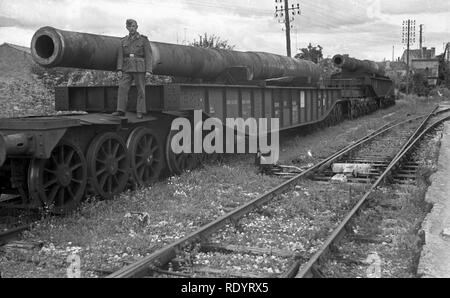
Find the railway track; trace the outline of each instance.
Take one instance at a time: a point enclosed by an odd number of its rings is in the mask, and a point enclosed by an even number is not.
[[[112,278],[124,278],[154,276],[199,277],[297,277],[320,276],[315,269],[321,260],[323,260],[332,245],[339,241],[345,233],[345,229],[351,220],[363,206],[375,189],[389,177],[395,182],[401,182],[403,178],[412,176],[416,166],[412,164],[404,163],[407,155],[429,130],[450,118],[450,109],[440,110],[436,109],[428,115],[414,118],[398,123],[390,123],[334,154],[267,193],[166,247],[137,262],[123,268],[108,276]],[[328,235],[320,247],[312,256],[303,254],[295,250],[283,249],[284,243],[278,243],[277,248],[263,248],[257,246],[232,244],[226,236],[217,238],[217,234],[228,234],[224,230],[231,229],[235,231],[240,231],[240,221],[254,214],[268,214],[267,207],[284,198],[298,187],[301,181],[307,178],[316,183],[328,184],[331,174],[330,167],[337,162],[347,163],[372,164],[371,169],[356,177],[350,177],[351,185],[363,185],[360,196],[353,198],[355,203],[346,215],[342,217],[334,229]],[[245,272],[238,270],[231,270],[215,269],[207,266],[199,268],[194,265],[199,255],[209,254],[213,256],[220,254],[227,256],[234,254],[247,257],[270,257],[284,260],[282,271],[269,274]],[[369,156],[369,152],[381,146],[381,150]],[[398,175],[391,176],[394,170]],[[207,260],[206,264],[211,264],[211,260]]]
[[[0,232],[0,246],[4,245],[13,240],[15,240],[20,237],[21,234],[25,231],[29,229],[30,229],[31,225],[29,224],[25,224],[14,228],[10,229],[6,231]]]
[[[408,155],[412,152],[419,142],[430,132],[445,121],[450,120],[450,109],[434,110],[422,123],[401,148],[372,185],[368,192],[367,191],[360,200],[328,238],[322,246],[306,264],[297,263],[299,270],[294,270],[288,273],[288,277],[306,278],[307,277],[322,277],[319,267],[326,259],[348,232],[352,221],[371,199],[374,192],[383,182],[389,180],[395,183],[403,183],[404,181],[396,178],[396,172],[403,173],[405,168],[412,169],[411,165],[403,162],[408,160]],[[401,175],[402,178],[412,179],[413,175]]]

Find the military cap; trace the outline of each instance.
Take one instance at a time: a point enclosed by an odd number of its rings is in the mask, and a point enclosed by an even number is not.
[[[126,25],[129,26],[131,26],[133,23],[137,25],[137,21],[133,19],[127,19],[126,21]]]

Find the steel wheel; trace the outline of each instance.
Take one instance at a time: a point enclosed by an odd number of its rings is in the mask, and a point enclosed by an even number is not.
[[[163,166],[163,150],[159,142],[155,133],[150,128],[140,127],[134,130],[130,135],[127,142],[127,146],[130,157],[131,172],[136,183],[141,186],[147,186],[156,181],[160,176]]]
[[[96,194],[104,198],[108,199],[123,192],[127,184],[129,176],[129,158],[126,146],[121,137],[115,133],[105,133],[95,138],[90,145],[87,155],[88,173],[91,185]]]
[[[220,155],[220,153],[215,152],[210,154],[204,152],[201,157],[201,162],[204,163],[211,163],[216,162]],[[203,136],[203,140],[204,140],[206,136],[212,132],[212,130],[207,130],[209,131],[204,131]],[[215,138],[212,144],[212,145],[216,145],[216,140]],[[206,149],[205,147],[204,151]]]
[[[167,138],[165,151],[166,155],[166,159],[168,168],[172,174],[179,175],[188,170],[194,169],[198,164],[198,154],[187,154],[183,153],[179,154],[175,154],[171,147],[172,138],[178,133],[175,131],[171,131]]]
[[[82,152],[77,146],[67,141],[62,141],[53,151],[50,158],[46,160],[38,159],[33,159],[30,164],[28,176],[28,182],[29,192],[33,200],[39,201],[53,213],[60,214],[68,213],[76,208],[84,196],[87,182],[87,166],[86,161]]]

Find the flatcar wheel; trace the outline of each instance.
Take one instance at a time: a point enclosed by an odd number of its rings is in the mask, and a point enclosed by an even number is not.
[[[174,153],[171,146],[172,138],[178,133],[175,131],[171,131],[167,138],[165,151],[167,164],[168,168],[172,174],[179,175],[186,171],[194,169],[198,164],[198,154],[184,154],[186,153],[176,154]]]
[[[336,124],[342,122],[344,120],[343,109],[341,104],[338,104],[337,107],[337,120]]]
[[[326,126],[329,127],[334,125],[335,117],[335,108],[333,108],[330,113],[326,119]]]
[[[41,202],[51,212],[57,214],[65,214],[75,209],[83,198],[85,192],[87,181],[87,164],[84,156],[81,150],[75,145],[67,141],[62,141],[53,151],[50,158],[46,160],[38,159],[33,159],[30,164],[28,175],[28,185],[30,194],[33,200]]]
[[[88,173],[91,185],[95,193],[103,198],[108,199],[123,192],[127,184],[129,176],[129,157],[126,145],[121,137],[115,133],[106,133],[96,137],[90,144],[87,155]]]
[[[202,164],[211,163],[215,162],[218,158],[218,154],[216,152],[210,153],[203,152],[199,157],[199,162]],[[203,137],[203,141],[205,138],[211,131],[205,131]],[[211,145],[215,145],[215,140],[213,140],[213,144]],[[205,147],[204,151],[206,149]]]
[[[333,122],[332,124],[333,126],[337,124],[338,122],[339,124],[339,105],[336,105],[334,109],[333,118]]]
[[[160,176],[163,166],[163,160],[164,156],[163,149],[154,131],[148,128],[140,127],[134,130],[130,135],[127,142],[127,146],[130,157],[131,172],[136,183],[141,186],[147,186],[156,181]]]
[[[336,125],[342,121],[342,112],[341,105],[339,104],[337,104],[335,108],[334,121],[333,125]]]

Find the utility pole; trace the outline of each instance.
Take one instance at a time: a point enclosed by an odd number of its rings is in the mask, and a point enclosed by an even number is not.
[[[419,44],[420,48],[421,58],[422,59],[424,58],[423,45],[423,24],[420,24],[420,42],[419,40],[420,46]]]
[[[288,0],[284,0],[285,6],[285,16],[286,32],[285,30],[286,36],[287,57],[291,57],[291,43],[290,28],[291,30],[289,11],[289,5]]]
[[[295,15],[300,15],[301,13],[300,8],[300,4],[297,3],[297,5],[292,4],[292,7],[289,7],[289,0],[275,0],[276,5],[275,8],[275,18],[279,18],[279,23],[285,23],[286,43],[287,56],[290,57],[292,56],[291,51],[291,24],[295,19]],[[279,8],[278,3],[282,4]]]
[[[403,37],[402,41],[405,45],[406,43],[407,51],[407,82],[406,91],[408,95],[409,93],[410,69],[410,46],[415,43],[415,28],[416,22],[417,21],[408,19],[407,21],[403,21]]]
[[[450,42],[448,43],[447,43],[445,52],[447,53],[447,62],[450,62]]]

